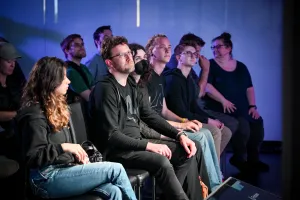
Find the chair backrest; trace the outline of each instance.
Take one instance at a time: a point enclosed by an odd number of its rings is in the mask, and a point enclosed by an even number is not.
[[[74,142],[80,144],[85,141],[88,140],[87,129],[86,130],[85,120],[80,102],[74,102],[76,103],[69,104],[71,113],[70,120],[70,129],[73,139]]]

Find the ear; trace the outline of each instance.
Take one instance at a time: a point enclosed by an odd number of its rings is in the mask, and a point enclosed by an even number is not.
[[[113,68],[112,61],[110,59],[106,59],[105,62],[107,66],[111,68],[112,66]]]
[[[65,47],[64,52],[67,56],[69,54],[69,50],[66,48]]]
[[[181,55],[176,55],[177,62],[178,60],[179,62],[180,56]]]
[[[98,45],[97,46],[98,48],[101,44],[100,45],[100,40],[94,40],[94,43]]]

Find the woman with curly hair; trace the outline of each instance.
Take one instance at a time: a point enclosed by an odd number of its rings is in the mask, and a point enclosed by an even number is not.
[[[22,97],[22,106],[17,116],[18,128],[22,134],[22,138],[23,156],[26,166],[29,171],[29,182],[32,190],[35,195],[45,198],[59,198],[80,195],[85,193],[92,192],[105,199],[112,199],[117,200],[125,199],[136,200],[135,195],[125,171],[121,164],[109,162],[102,162],[90,163],[87,155],[83,148],[78,144],[72,144],[68,125],[70,114],[65,95],[69,86],[70,82],[66,75],[66,69],[67,67],[63,61],[54,57],[42,57],[34,66],[31,72]]]

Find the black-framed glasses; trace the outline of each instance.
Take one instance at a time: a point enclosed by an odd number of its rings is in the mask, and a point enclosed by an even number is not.
[[[194,53],[190,51],[184,51],[186,52],[182,52],[182,54],[186,54],[188,56],[193,57],[193,56],[197,58],[199,57],[199,53],[198,52],[194,52]]]
[[[127,51],[129,52],[120,53],[116,55],[110,57],[110,59],[115,58],[113,57],[117,57],[121,58],[127,56],[128,57],[132,57],[133,56],[132,51]]]
[[[223,46],[226,46],[224,45],[217,45],[215,46],[211,46],[211,49],[214,50],[215,49],[219,49]]]

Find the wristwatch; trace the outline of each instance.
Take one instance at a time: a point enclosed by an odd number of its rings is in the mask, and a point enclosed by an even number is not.
[[[249,105],[248,109],[255,107],[253,108],[257,109],[257,106],[255,105]]]
[[[176,140],[179,141],[181,135],[183,135],[187,136],[187,134],[183,131],[181,132],[179,132],[176,137]]]

